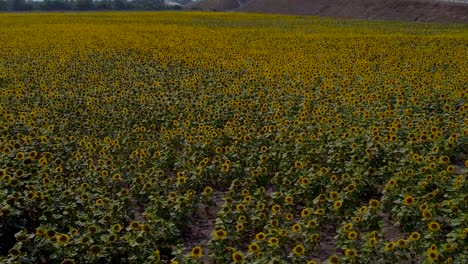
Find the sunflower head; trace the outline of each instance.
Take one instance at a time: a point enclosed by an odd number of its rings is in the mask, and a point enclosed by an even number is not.
[[[195,246],[191,251],[190,256],[193,258],[200,258],[203,254],[203,250],[201,246]]]
[[[300,244],[296,245],[293,249],[293,253],[297,256],[301,256],[305,253],[305,249],[303,245]]]

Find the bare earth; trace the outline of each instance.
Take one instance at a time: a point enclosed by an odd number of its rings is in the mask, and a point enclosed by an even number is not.
[[[313,15],[329,17],[352,18],[378,20],[400,20],[422,22],[455,23],[468,23],[468,4],[458,3],[453,3],[429,0],[205,0],[188,5],[186,9],[192,9],[218,11],[233,11],[263,13],[305,15]]]

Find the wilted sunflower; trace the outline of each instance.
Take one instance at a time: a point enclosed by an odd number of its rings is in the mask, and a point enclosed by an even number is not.
[[[18,257],[21,253],[21,251],[19,249],[13,248],[8,251],[8,252],[11,256],[16,257]]]
[[[96,245],[92,245],[89,249],[89,253],[92,255],[99,255],[97,254],[101,253],[102,250],[100,246]]]

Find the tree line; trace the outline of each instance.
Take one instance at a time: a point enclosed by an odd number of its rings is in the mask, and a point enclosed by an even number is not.
[[[45,0],[41,1],[25,0],[0,0],[0,11],[50,11],[59,10],[63,11],[70,10],[115,10],[151,10],[174,9],[180,9],[181,5],[167,5],[164,0],[85,0]],[[182,4],[185,2],[189,2],[191,0],[180,0],[175,2]]]

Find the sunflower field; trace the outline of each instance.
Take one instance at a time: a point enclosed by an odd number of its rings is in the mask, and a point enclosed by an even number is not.
[[[466,181],[468,162],[468,26],[355,20],[292,16],[226,13],[172,12],[0,14],[0,263],[398,263],[468,263],[468,186]]]

